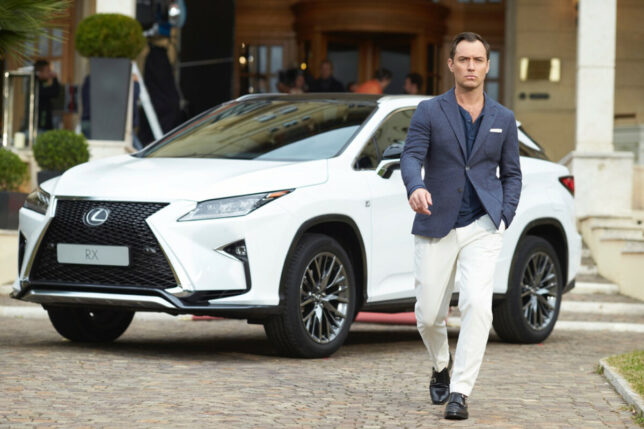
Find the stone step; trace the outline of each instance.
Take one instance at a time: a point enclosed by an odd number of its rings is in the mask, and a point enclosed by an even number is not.
[[[619,315],[640,316],[644,316],[644,304],[636,303],[622,303],[598,302],[562,301],[560,311],[563,313],[577,313],[603,315]]]
[[[600,241],[615,240],[622,240],[627,241],[631,240],[636,241],[644,241],[644,235],[643,231],[639,230],[623,229],[625,230],[615,230],[611,229],[601,231],[600,236]]]
[[[644,256],[644,240],[629,240],[625,242],[624,248],[622,251],[623,254],[627,253],[630,254],[643,254]]]
[[[585,275],[594,276],[598,275],[598,271],[597,266],[590,266],[582,264],[579,268],[578,273],[578,274]]]
[[[572,291],[577,294],[603,294],[610,295],[619,293],[619,286],[612,283],[605,283],[583,282],[576,282],[575,287]]]

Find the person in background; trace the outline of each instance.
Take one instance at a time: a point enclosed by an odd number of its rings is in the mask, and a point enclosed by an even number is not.
[[[326,59],[320,64],[320,73],[319,78],[313,81],[310,88],[310,92],[344,92],[344,88],[341,82],[338,81],[333,75],[333,65],[331,61]]]
[[[57,97],[60,92],[60,85],[57,78],[57,74],[51,69],[49,61],[40,59],[35,62],[34,67],[35,73],[38,80],[39,89],[38,98],[38,129],[43,131],[53,129],[52,112],[51,100]]]
[[[302,94],[308,92],[308,87],[304,71],[296,70],[294,82],[292,87],[289,93],[292,94]]]
[[[276,88],[280,93],[297,94],[301,94],[307,92],[308,90],[306,78],[304,72],[296,68],[292,68],[279,71],[278,76],[278,81],[276,84]]]
[[[352,92],[355,93],[358,85],[356,82],[352,81],[348,83],[346,87],[348,92]]]
[[[404,94],[415,95],[421,94],[423,84],[423,80],[420,74],[416,73],[410,73],[405,77],[404,90]]]
[[[390,83],[392,79],[392,72],[385,68],[378,68],[374,74],[374,78],[357,86],[355,93],[374,94],[382,94],[384,90]]]

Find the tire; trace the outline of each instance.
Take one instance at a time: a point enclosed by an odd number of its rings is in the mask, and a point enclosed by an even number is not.
[[[347,337],[354,316],[356,300],[355,278],[349,256],[337,241],[328,236],[320,234],[304,234],[292,255],[286,262],[282,287],[283,294],[282,313],[267,320],[264,326],[268,338],[281,353],[291,357],[310,358],[320,358],[329,356],[339,349]]]
[[[563,286],[563,279],[561,265],[556,252],[550,243],[544,239],[536,236],[527,236],[520,244],[510,274],[507,294],[503,302],[493,309],[493,325],[497,334],[505,341],[520,343],[538,343],[544,341],[551,333],[557,320],[560,308]]]
[[[62,336],[74,342],[109,342],[113,341],[122,335],[130,325],[134,315],[133,311],[116,310],[106,309],[93,309],[69,307],[46,307],[51,322],[58,333]]]

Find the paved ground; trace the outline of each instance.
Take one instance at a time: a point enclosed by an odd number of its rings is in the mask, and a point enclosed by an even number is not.
[[[277,357],[260,327],[238,321],[136,320],[123,337],[113,344],[98,346],[78,345],[62,340],[46,319],[0,317],[0,427],[40,426],[75,427],[270,427],[412,427],[534,428],[572,428],[637,427],[622,399],[595,369],[601,357],[628,351],[644,344],[644,333],[626,333],[556,330],[543,345],[516,345],[503,343],[492,335],[478,383],[470,399],[471,420],[451,423],[442,419],[443,407],[430,405],[427,389],[430,370],[422,343],[414,327],[355,323],[346,345],[329,360],[297,360]],[[627,322],[644,324],[644,315],[632,315]],[[450,345],[454,350],[457,330],[451,330]],[[1,298],[0,305],[6,305],[6,298]]]

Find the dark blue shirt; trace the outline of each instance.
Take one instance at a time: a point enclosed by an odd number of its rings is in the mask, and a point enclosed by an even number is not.
[[[463,198],[457,219],[455,224],[455,228],[467,226],[468,225],[486,213],[486,212],[469,178],[466,175],[466,182],[463,191]],[[464,125],[466,145],[466,158],[469,159],[475,141],[485,112],[485,107],[482,111],[477,120],[473,122],[470,113],[459,105],[459,109]]]

